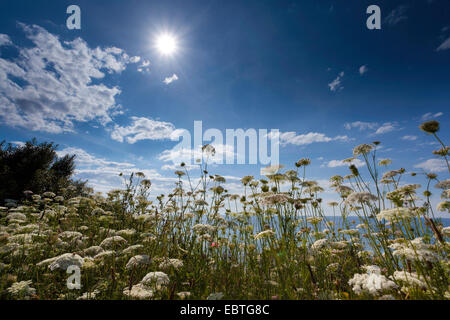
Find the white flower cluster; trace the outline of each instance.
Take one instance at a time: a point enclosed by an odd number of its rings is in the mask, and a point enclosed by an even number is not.
[[[370,203],[372,201],[376,201],[378,198],[374,195],[370,193],[366,192],[354,192],[349,195],[345,201],[346,206],[347,205],[356,204]]]
[[[126,244],[127,242],[123,237],[119,236],[114,236],[104,239],[100,244],[100,246],[104,248],[111,248],[115,246],[120,246]]]
[[[36,266],[44,266],[48,265],[49,269],[53,271],[57,269],[66,270],[69,266],[74,265],[79,266],[77,267],[82,267],[84,263],[84,259],[80,256],[76,254],[70,253],[65,253],[65,254],[44,260],[36,264]]]
[[[328,242],[328,240],[326,239],[320,239],[316,241],[311,245],[311,249],[314,250],[319,250],[325,247]]]
[[[348,283],[352,286],[352,290],[357,294],[360,295],[365,293],[374,296],[378,295],[385,291],[388,291],[397,288],[397,285],[391,280],[382,275],[379,266],[366,266],[367,273],[363,274],[355,274],[352,279],[350,279]]]
[[[14,296],[19,297],[27,298],[36,293],[36,289],[35,289],[30,286],[32,282],[31,280],[26,280],[28,281],[22,281],[13,283],[7,290],[10,294]]]
[[[132,269],[141,265],[146,265],[150,264],[150,257],[147,255],[137,255],[130,258],[130,259],[126,265],[126,269]]]
[[[212,233],[213,232],[216,230],[216,227],[211,225],[205,224],[197,224],[193,226],[193,231],[200,234]]]
[[[124,295],[128,296],[135,299],[151,299],[154,295],[154,289],[158,290],[165,286],[170,282],[169,278],[166,273],[160,272],[150,272],[137,284],[132,286],[131,289],[127,288],[123,290]]]
[[[159,264],[159,268],[163,270],[171,268],[178,269],[182,268],[183,266],[183,261],[182,261],[178,259],[166,259]]]
[[[389,246],[393,251],[393,255],[405,258],[409,260],[413,260],[434,262],[439,260],[438,255],[432,251],[433,245],[427,244],[424,243],[422,238],[417,238],[411,241],[406,241],[398,242],[394,243]]]
[[[397,208],[383,210],[378,214],[377,215],[377,219],[380,221],[384,219],[390,221],[394,221],[400,219],[406,218],[410,218],[414,217],[414,213],[408,208],[399,207]]]
[[[406,271],[395,271],[393,275],[394,280],[402,282],[402,284],[406,286],[407,287],[418,287],[424,289],[427,287],[423,277],[419,277],[419,276],[416,272],[411,273]]]
[[[269,237],[275,234],[275,232],[273,230],[269,229],[264,231],[263,231],[255,235],[254,236],[254,237],[256,240],[261,239],[267,237]]]

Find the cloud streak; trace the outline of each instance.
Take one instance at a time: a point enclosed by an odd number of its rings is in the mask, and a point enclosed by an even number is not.
[[[175,74],[174,74],[170,77],[166,77],[163,81],[164,83],[168,85],[169,84],[177,80],[178,80],[178,76]]]
[[[330,89],[330,91],[334,92],[338,90],[342,90],[344,88],[342,85],[342,79],[344,76],[344,72],[340,72],[336,79],[335,79],[330,83],[328,85]]]

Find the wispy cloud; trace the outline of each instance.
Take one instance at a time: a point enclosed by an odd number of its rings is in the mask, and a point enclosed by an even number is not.
[[[9,36],[5,34],[0,34],[0,46],[4,46],[11,45],[12,43]]]
[[[365,162],[359,159],[355,159],[350,162],[346,162],[345,160],[332,160],[327,163],[326,166],[330,168],[341,167],[347,167],[351,165],[352,164],[359,168],[365,166]]]
[[[407,19],[406,12],[408,8],[408,6],[402,5],[400,5],[389,13],[383,21],[391,26],[393,26]]]
[[[402,140],[413,141],[417,140],[418,137],[416,136],[410,135],[406,135],[401,138]]]
[[[358,128],[361,132],[362,130],[375,129],[378,125],[378,124],[374,122],[368,122],[358,121],[354,121],[356,122],[346,123],[345,122],[344,126],[347,130],[351,130],[353,128]]]
[[[444,42],[440,44],[440,46],[435,50],[437,51],[441,51],[445,50],[450,49],[450,37],[448,37]]]
[[[175,74],[174,74],[170,77],[166,77],[163,82],[166,84],[169,84],[173,82],[174,81],[178,80],[178,76]]]
[[[429,159],[425,161],[418,164],[413,167],[417,168],[422,169],[428,172],[432,172],[434,173],[447,171],[448,169],[444,160],[440,159]]]
[[[434,113],[428,112],[430,113],[427,113],[423,115],[422,114],[421,120],[424,121],[430,120],[436,118],[437,118],[443,115],[443,112]]]
[[[304,145],[308,145],[314,143],[322,142],[341,141],[350,141],[350,139],[347,135],[333,137],[329,137],[323,133],[311,132],[304,134],[296,134],[296,132],[284,132],[282,133],[278,133],[279,138],[282,145],[290,144],[299,146]],[[272,136],[273,134],[269,135]]]
[[[374,134],[378,135],[379,134],[384,134],[393,131],[397,129],[397,124],[394,122],[388,122],[386,123],[385,123],[378,128]]]
[[[361,76],[362,75],[366,73],[367,71],[368,73],[368,69],[367,65],[363,65],[359,68],[359,72]]]
[[[330,90],[334,92],[338,90],[342,90],[344,88],[342,85],[342,79],[344,76],[344,72],[340,72],[338,76],[330,83],[328,85],[330,89]]]

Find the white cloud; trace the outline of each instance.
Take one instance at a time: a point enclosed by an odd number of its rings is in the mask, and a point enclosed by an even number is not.
[[[178,138],[178,134],[179,130],[176,130],[174,125],[168,122],[158,121],[143,117],[137,117],[133,116],[135,117],[131,117],[132,123],[131,125],[124,127],[117,125],[116,124],[111,132],[111,138],[116,141],[123,142],[125,138],[128,143],[133,144],[141,140],[159,140],[170,139],[175,140]]]
[[[322,133],[310,132],[306,134],[298,134],[298,135],[294,132],[284,132],[282,133],[278,133],[279,138],[282,145],[291,144],[299,146],[300,145],[307,145],[318,142],[344,141],[350,141],[349,137],[345,135],[343,136],[329,137]],[[273,135],[274,134],[269,134],[269,137]]]
[[[425,161],[414,166],[416,168],[422,169],[428,172],[432,172],[434,173],[447,171],[448,169],[444,160],[442,159],[429,159]]]
[[[169,84],[173,82],[174,81],[178,80],[178,76],[175,74],[174,74],[170,77],[166,77],[163,82],[166,84]]]
[[[105,79],[105,73],[121,73],[130,61],[129,57],[119,48],[112,47],[103,49],[99,47],[92,49],[80,37],[72,41],[61,42],[59,38],[39,26],[19,24],[34,46],[29,48],[19,48],[19,56],[14,62],[0,57],[0,120],[9,126],[26,128],[33,131],[42,131],[54,133],[59,133],[72,130],[75,122],[99,121],[103,126],[112,121],[111,117],[121,109],[114,98],[122,91],[117,87],[111,87],[98,80]]]
[[[406,14],[405,14],[408,8],[408,6],[402,5],[400,5],[389,13],[389,14],[384,20],[384,22],[390,24],[388,25],[393,26],[397,24],[402,21],[406,20],[407,18]]]
[[[331,88],[329,89],[334,92],[338,90],[342,90],[344,88],[341,84],[342,81],[341,80],[344,75],[344,72],[341,72],[337,77],[336,79],[335,79],[330,83],[327,85]]]
[[[147,72],[151,69],[149,67],[150,65],[150,61],[148,60],[143,60],[142,64],[137,68],[138,72]]]
[[[367,65],[362,65],[359,69],[359,71],[360,75],[361,75],[365,74],[368,70]]]
[[[344,162],[344,160],[332,160],[327,163],[327,166],[331,168],[339,167],[343,167],[343,166],[347,167],[353,164],[357,167],[359,168],[365,166],[365,162],[359,159],[356,159],[351,162],[352,163]]]
[[[57,152],[57,155],[61,157],[67,154],[71,155],[75,154],[76,169],[74,173],[75,178],[84,180],[88,179],[88,185],[92,187],[97,191],[103,192],[107,192],[113,189],[124,188],[124,184],[123,177],[119,177],[119,173],[123,173],[124,177],[128,177],[131,173],[142,172],[152,181],[152,185],[151,190],[153,195],[164,192],[165,193],[170,190],[178,179],[175,177],[166,177],[159,174],[157,170],[149,168],[141,168],[132,163],[112,161],[107,159],[98,157],[80,148],[69,147]]]
[[[141,59],[141,57],[137,56],[133,56],[135,57],[131,57],[130,60],[131,63],[138,63]]]
[[[440,51],[450,49],[450,37],[446,39],[436,50],[436,51]]]
[[[385,123],[376,130],[375,134],[382,134],[390,132],[396,130],[397,123],[388,122],[386,123]]]
[[[417,140],[418,137],[416,136],[406,135],[401,138],[402,140],[413,141]]]
[[[165,150],[160,154],[158,159],[165,162],[173,162],[173,164],[178,165],[182,162],[189,164],[196,163],[196,159],[206,159],[207,156],[203,154],[200,147],[191,149],[192,148],[181,148],[177,146],[171,149]],[[215,156],[208,156],[208,163],[219,164],[224,164],[226,157],[235,157],[237,153],[234,151],[234,146],[225,144],[221,144],[211,143],[215,150]],[[164,167],[167,168],[172,168],[170,167]]]
[[[8,35],[4,34],[0,34],[0,46],[2,46],[11,45],[12,43]]]
[[[425,114],[421,117],[422,122],[423,121],[425,121],[429,120],[442,116],[443,114],[444,113],[440,112],[434,114],[430,112]]]
[[[379,125],[376,123],[370,122],[354,121],[356,122],[346,123],[345,122],[344,127],[348,130],[352,129],[353,128],[358,128],[360,131],[370,129],[374,129]]]

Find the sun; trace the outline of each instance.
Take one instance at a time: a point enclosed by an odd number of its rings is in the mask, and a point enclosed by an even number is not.
[[[156,39],[156,47],[159,52],[163,55],[170,55],[174,54],[177,50],[177,42],[176,38],[173,35],[166,33],[162,34],[160,34]]]

